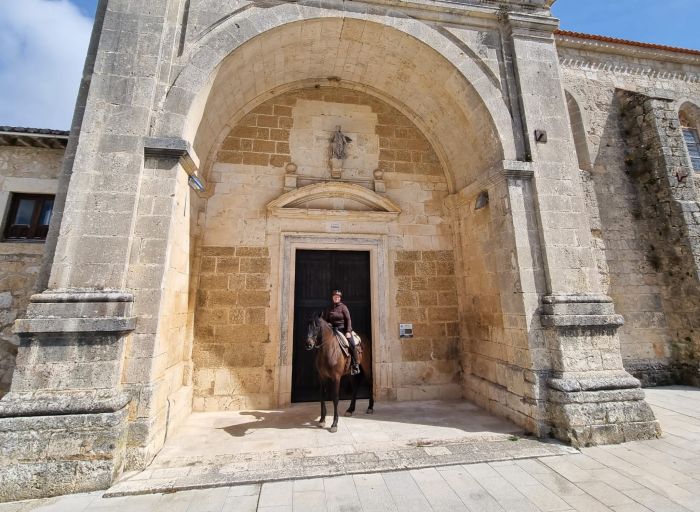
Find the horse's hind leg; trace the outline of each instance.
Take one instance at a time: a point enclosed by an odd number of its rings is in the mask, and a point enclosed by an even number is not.
[[[331,426],[330,432],[333,433],[337,432],[338,418],[338,405],[339,401],[340,381],[340,377],[337,377],[333,384],[333,399],[334,411],[333,422]]]
[[[346,411],[345,416],[349,417],[353,415],[356,405],[356,397],[358,389],[358,380],[359,374],[354,376],[350,376],[350,379],[352,391],[352,395],[351,402],[349,407]]]
[[[325,427],[326,412],[326,406],[324,392],[324,385],[322,381],[320,384],[320,395],[321,413],[319,421],[319,427],[321,428]]]
[[[371,372],[370,374],[367,374],[367,379],[369,386],[369,403],[368,408],[366,412],[368,414],[373,414],[374,401],[373,386],[373,380]]]

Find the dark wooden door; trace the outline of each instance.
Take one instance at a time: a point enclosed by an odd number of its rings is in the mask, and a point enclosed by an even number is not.
[[[309,319],[317,312],[325,310],[331,302],[331,293],[335,288],[343,291],[343,300],[350,312],[354,331],[360,334],[364,342],[371,343],[371,310],[369,253],[356,251],[328,251],[298,250],[296,254],[295,285],[294,335],[292,381],[292,402],[306,402],[319,400],[319,386],[318,379],[314,366],[314,353],[306,351],[304,347]],[[348,379],[344,378],[341,387],[341,399],[351,399],[351,388]],[[358,393],[358,398],[369,398],[369,386],[364,382]],[[328,392],[327,399],[332,396]]]

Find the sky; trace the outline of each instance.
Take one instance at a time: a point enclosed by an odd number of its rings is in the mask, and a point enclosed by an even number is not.
[[[97,0],[0,0],[0,125],[61,129],[69,129],[97,4]],[[561,29],[700,50],[700,31],[697,24],[700,19],[700,0],[558,0],[554,6],[554,13],[561,21]]]

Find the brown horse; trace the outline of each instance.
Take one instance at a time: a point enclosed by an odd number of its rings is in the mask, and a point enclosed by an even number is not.
[[[317,313],[308,324],[306,350],[316,350],[315,365],[319,375],[320,387],[321,414],[318,427],[325,427],[326,411],[325,394],[326,384],[330,384],[333,392],[334,416],[330,431],[337,432],[338,416],[338,406],[341,378],[346,375],[350,375],[350,357],[345,355],[340,348],[334,331],[331,325],[324,320],[321,315]],[[357,356],[361,369],[360,375],[350,376],[352,388],[352,397],[350,405],[345,414],[351,417],[355,410],[356,398],[359,381],[362,377],[366,378],[370,389],[369,405],[366,414],[372,414],[374,402],[372,389],[371,348],[368,343],[358,344],[357,351]]]

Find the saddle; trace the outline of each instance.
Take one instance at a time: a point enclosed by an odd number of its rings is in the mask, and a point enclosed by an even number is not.
[[[334,329],[334,333],[339,345],[339,346],[345,357],[350,357],[349,348],[349,343],[347,338],[341,333],[338,330]],[[358,354],[361,354],[361,338],[353,330],[351,334],[352,335],[356,349],[358,352]]]

